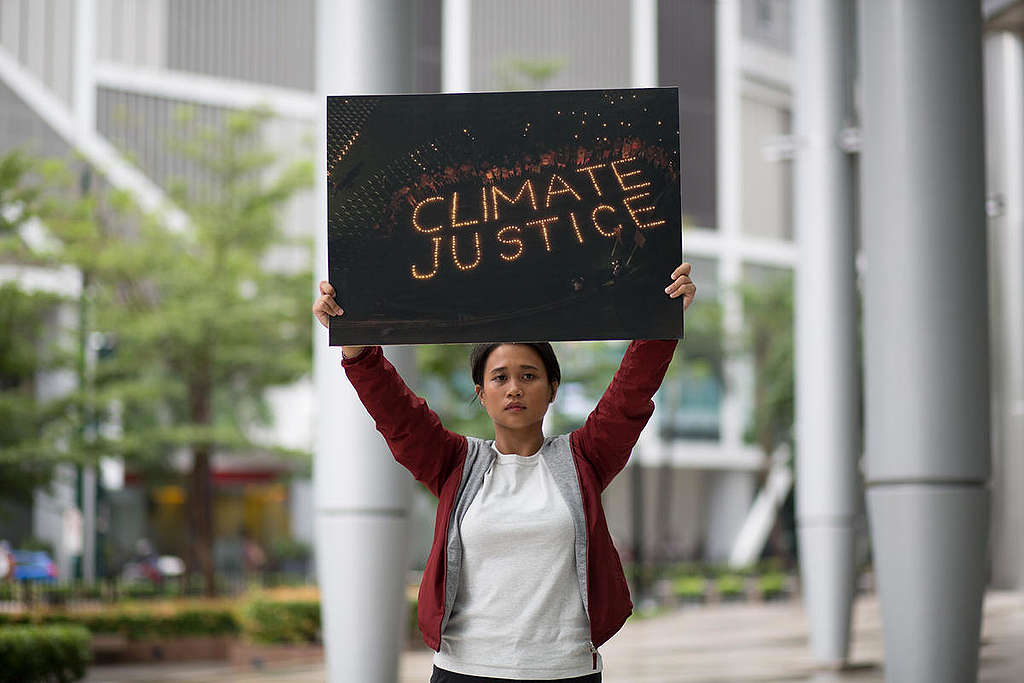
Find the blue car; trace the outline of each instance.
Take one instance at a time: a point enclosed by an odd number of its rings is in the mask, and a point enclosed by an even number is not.
[[[47,552],[43,551],[14,550],[12,553],[14,561],[14,570],[13,579],[18,580],[24,580],[50,582],[55,582],[57,575],[57,568]]]

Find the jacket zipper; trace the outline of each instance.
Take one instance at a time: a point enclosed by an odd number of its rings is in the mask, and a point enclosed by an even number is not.
[[[596,648],[591,641],[588,641],[587,644],[592,654],[593,666],[592,670],[597,671],[597,658],[598,652]]]

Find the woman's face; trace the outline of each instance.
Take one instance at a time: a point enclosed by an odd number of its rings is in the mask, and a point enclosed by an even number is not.
[[[517,430],[535,426],[539,429],[549,404],[553,401],[557,388],[557,383],[550,383],[541,357],[532,347],[520,344],[503,344],[492,351],[486,360],[483,377],[483,385],[477,385],[476,390],[480,401],[497,427]]]

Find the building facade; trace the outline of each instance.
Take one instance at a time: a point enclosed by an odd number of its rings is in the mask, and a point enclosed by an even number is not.
[[[409,0],[417,29],[412,63],[417,92],[665,86],[679,86],[685,259],[693,263],[702,305],[713,302],[720,310],[723,347],[743,338],[751,317],[741,290],[786,280],[799,265],[793,231],[792,106],[794,83],[791,4],[786,0],[560,0]],[[227,112],[264,104],[276,113],[267,142],[296,154],[318,154],[311,146],[321,104],[316,96],[315,0],[0,0],[0,151],[24,145],[40,155],[69,156],[74,148],[106,173],[109,182],[157,206],[174,180],[201,183],[185,161],[168,152],[163,140],[180,107],[191,108],[196,125],[218,122]],[[729,352],[708,363],[684,363],[657,400],[661,405],[628,470],[608,488],[605,503],[612,532],[625,556],[649,560],[700,559],[724,563],[733,552],[772,459],[749,434],[759,368],[751,354]],[[991,265],[995,389],[993,582],[1006,586],[1024,586],[1024,510],[1010,493],[1024,482],[1024,431],[1020,283],[1024,266],[1020,252],[1021,50],[1019,3],[985,2],[990,28],[986,43],[991,231],[1008,249],[993,249]],[[272,460],[219,458],[215,468],[221,490],[223,534],[244,525],[312,541],[312,496],[309,482],[275,483],[282,468]],[[183,498],[181,489],[140,487],[129,473],[123,490],[111,492],[111,502],[149,515],[123,515],[132,526],[111,532],[125,539],[153,533],[172,547]],[[311,450],[315,412],[311,381],[270,393],[275,420],[267,435],[280,445]],[[35,515],[36,534],[58,540],[62,511],[75,503],[66,486],[53,497],[39,495]],[[315,221],[315,194],[295,198],[284,219],[292,234],[309,234]],[[429,528],[433,513],[420,500],[414,513],[414,528]],[[427,533],[413,532],[414,560],[424,558]],[[26,270],[4,264],[0,278],[28,280]]]

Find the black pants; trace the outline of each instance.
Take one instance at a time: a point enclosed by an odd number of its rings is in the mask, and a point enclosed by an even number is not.
[[[531,679],[527,681],[515,679],[485,677],[455,673],[444,670],[434,666],[432,675],[429,683],[601,683],[601,672],[591,674],[579,677],[555,679]]]

